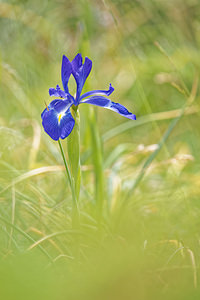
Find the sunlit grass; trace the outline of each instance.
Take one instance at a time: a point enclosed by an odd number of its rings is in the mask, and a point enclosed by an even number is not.
[[[1,105],[0,122],[0,284],[2,299],[195,299],[199,298],[199,266],[200,234],[199,229],[200,207],[200,176],[199,87],[198,72],[200,64],[199,53],[199,20],[200,6],[198,1],[185,1],[180,5],[179,1],[81,1],[31,1],[5,1],[0,3],[1,48],[0,59],[0,101]],[[79,52],[91,58],[94,64],[86,89],[106,88],[109,82],[116,88],[110,99],[124,105],[137,115],[137,122],[129,121],[110,111],[80,106],[81,186],[79,201],[80,223],[79,228],[72,228],[72,196],[66,180],[64,168],[58,144],[50,139],[42,129],[40,115],[49,101],[48,88],[59,84],[61,58],[64,53],[71,59]],[[67,154],[67,140],[62,144]],[[72,82],[71,89],[76,91]],[[100,209],[103,215],[99,219]]]

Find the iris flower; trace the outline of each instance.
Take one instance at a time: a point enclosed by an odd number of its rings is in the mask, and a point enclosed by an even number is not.
[[[44,110],[41,115],[42,120],[42,124],[46,133],[54,140],[58,140],[59,138],[64,139],[70,134],[74,127],[75,121],[70,111],[70,107],[73,105],[77,106],[80,104],[89,104],[109,109],[116,112],[121,115],[129,119],[136,120],[136,116],[128,111],[124,106],[118,103],[113,102],[104,96],[108,96],[115,90],[110,83],[109,90],[95,90],[87,92],[81,95],[82,90],[86,80],[89,75],[91,71],[92,65],[92,61],[86,57],[83,65],[81,54],[77,54],[74,59],[70,62],[68,58],[64,54],[62,60],[61,75],[63,87],[62,91],[58,84],[55,88],[49,88],[49,95],[55,97],[59,97],[59,99],[54,99]],[[75,78],[76,83],[77,87],[76,96],[74,97],[69,93],[68,86],[68,82],[71,75]]]

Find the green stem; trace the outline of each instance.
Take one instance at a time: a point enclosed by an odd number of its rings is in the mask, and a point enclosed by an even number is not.
[[[68,181],[69,181],[70,186],[72,194],[73,204],[73,213],[72,222],[73,224],[79,222],[79,210],[77,201],[76,197],[75,188],[74,180],[71,175],[69,170],[68,166],[63,149],[62,145],[60,140],[58,140],[58,142],[60,149],[63,160],[65,167]]]
[[[75,124],[73,129],[67,140],[67,146],[69,162],[69,168],[71,173],[71,177],[74,181],[74,185],[75,193],[77,201],[79,200],[80,189],[81,179],[80,157],[80,117],[78,109],[78,107],[73,105],[71,109],[71,112],[73,117],[75,121]]]
[[[97,217],[100,221],[101,220],[103,209],[105,199],[103,198],[105,197],[104,190],[104,183],[103,162],[103,157],[102,152],[101,141],[98,129],[96,120],[95,111],[92,109],[90,109],[90,119],[89,117],[91,132],[92,143],[93,159],[95,175],[95,181],[96,195],[95,200],[96,198],[96,205]]]
[[[72,181],[71,177],[67,163],[63,149],[62,145],[60,140],[58,140],[58,142],[60,149],[63,160],[65,167],[69,183],[70,183],[70,187],[72,190]]]

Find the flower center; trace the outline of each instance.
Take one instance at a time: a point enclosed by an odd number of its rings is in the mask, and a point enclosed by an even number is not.
[[[64,111],[59,114],[58,115],[58,122],[60,125],[60,122],[65,113],[65,111]]]

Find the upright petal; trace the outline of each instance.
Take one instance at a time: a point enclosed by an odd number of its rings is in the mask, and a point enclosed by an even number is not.
[[[71,63],[72,69],[72,73],[75,79],[77,84],[76,103],[77,105],[79,102],[79,98],[85,82],[91,70],[92,66],[92,61],[88,58],[86,56],[84,64],[82,64],[82,58],[81,54],[77,54],[76,56]]]
[[[121,115],[127,118],[134,120],[136,120],[136,116],[130,112],[122,105],[118,103],[113,102],[110,100],[104,97],[100,96],[95,96],[91,97],[81,101],[80,104],[82,103],[86,103],[94,105],[103,107],[111,110],[116,112]]]
[[[64,89],[67,94],[69,92],[68,87],[68,83],[70,76],[72,72],[72,68],[71,63],[68,58],[64,55],[63,55],[61,71],[61,75],[63,86]]]
[[[83,72],[82,70],[83,74],[82,73],[83,77],[83,82],[84,80],[83,86],[85,82],[91,71],[92,67],[92,61],[87,57],[85,57],[85,61],[83,65]]]
[[[76,80],[77,75],[78,76],[80,68],[82,67],[82,56],[81,54],[77,54],[74,59],[73,59],[71,63],[73,76],[74,76]]]
[[[95,90],[84,93],[80,98],[80,101],[85,98],[92,95],[105,96],[109,96],[114,90],[114,89],[110,83],[109,88],[108,90]]]

